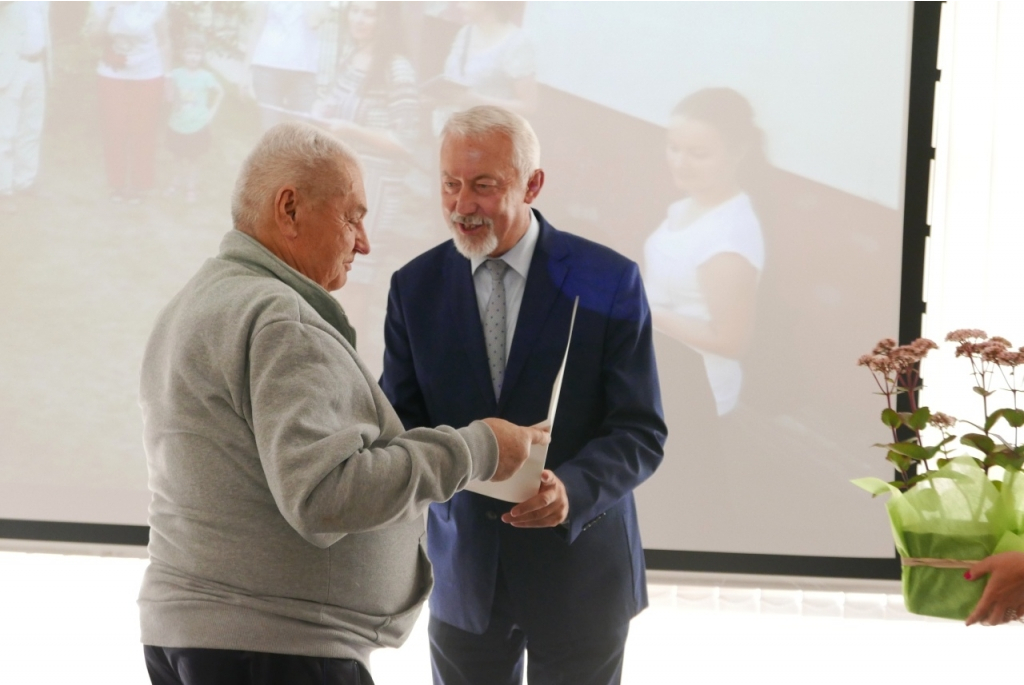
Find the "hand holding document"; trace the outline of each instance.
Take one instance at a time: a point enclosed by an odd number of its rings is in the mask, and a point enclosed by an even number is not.
[[[545,466],[548,444],[533,444],[530,450],[530,454],[523,466],[510,479],[499,481],[473,481],[465,488],[469,491],[510,502],[520,503],[536,495],[541,487],[541,474]],[[567,343],[561,366],[555,378],[546,419],[534,427],[553,431],[555,416],[557,407],[571,340],[579,298],[574,303]]]

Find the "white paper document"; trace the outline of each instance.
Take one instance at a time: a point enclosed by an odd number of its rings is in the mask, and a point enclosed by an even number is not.
[[[541,474],[545,466],[548,445],[533,445],[528,458],[519,471],[509,479],[501,482],[482,481],[471,481],[466,490],[505,501],[520,503],[536,495],[540,489]],[[579,299],[578,295],[575,300],[570,324],[569,335],[561,366],[555,378],[546,420],[536,425],[541,428],[546,427],[553,431],[554,421],[570,345]]]

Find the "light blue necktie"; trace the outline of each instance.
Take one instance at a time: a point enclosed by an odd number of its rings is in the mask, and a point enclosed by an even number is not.
[[[507,328],[506,321],[506,296],[503,278],[508,266],[503,260],[489,260],[484,263],[492,277],[492,288],[485,312],[483,323],[487,355],[496,400],[500,397],[506,361],[505,353]]]

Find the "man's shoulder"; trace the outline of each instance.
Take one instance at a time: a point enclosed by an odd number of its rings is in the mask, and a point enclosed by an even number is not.
[[[420,254],[401,267],[396,272],[396,281],[420,280],[425,277],[429,279],[436,277],[440,278],[443,268],[454,256],[464,260],[455,249],[453,241],[450,239]]]
[[[549,249],[553,253],[563,250],[575,266],[587,269],[599,269],[616,273],[637,267],[636,263],[624,255],[605,245],[573,233],[556,229],[548,224],[548,228],[552,230]]]
[[[238,322],[244,327],[260,326],[273,321],[302,320],[301,298],[296,291],[278,279],[260,274],[236,262],[215,257],[206,261],[168,306],[168,310],[179,309],[189,312],[192,319],[210,316]]]

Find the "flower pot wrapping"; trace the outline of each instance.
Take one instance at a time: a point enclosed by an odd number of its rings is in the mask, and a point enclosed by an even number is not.
[[[1006,473],[1001,486],[996,486],[974,459],[964,457],[953,460],[905,492],[875,478],[855,480],[855,484],[875,494],[891,493],[887,506],[896,548],[902,559],[902,585],[907,610],[916,614],[961,620],[966,619],[978,602],[984,590],[986,579],[971,581],[964,579],[964,572],[971,564],[994,553],[1013,550],[1024,550],[1024,479],[1018,472]]]

